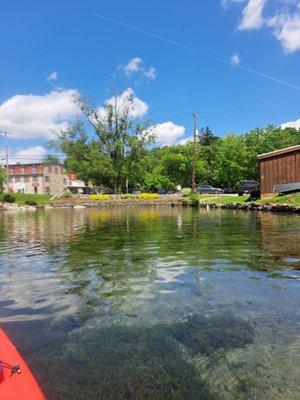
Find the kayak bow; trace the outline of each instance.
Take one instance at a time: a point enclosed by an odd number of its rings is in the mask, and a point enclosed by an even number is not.
[[[46,399],[32,373],[22,357],[16,348],[2,329],[0,327],[0,399],[3,400],[47,400]]]

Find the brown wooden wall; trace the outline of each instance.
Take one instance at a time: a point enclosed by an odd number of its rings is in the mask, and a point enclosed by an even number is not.
[[[274,185],[279,184],[284,184],[291,183],[300,182],[300,150],[295,150],[294,152],[290,152],[286,154],[275,155],[259,160],[260,164],[260,174],[261,194],[264,195],[273,193],[273,189]]]

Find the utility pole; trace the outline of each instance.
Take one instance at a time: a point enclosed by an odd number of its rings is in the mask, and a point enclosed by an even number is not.
[[[8,145],[7,136],[13,134],[10,132],[4,131],[0,131],[0,133],[4,135],[4,144],[5,150],[6,168],[6,172],[7,180],[9,177],[9,156]]]
[[[193,154],[192,173],[192,193],[195,193],[196,189],[195,179],[196,163],[196,145],[197,127],[197,122],[198,116],[195,112],[191,115],[193,116],[194,124],[194,130],[193,149]]]

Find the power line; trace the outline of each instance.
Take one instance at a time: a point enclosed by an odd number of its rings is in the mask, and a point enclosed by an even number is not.
[[[231,62],[220,57],[214,55],[206,51],[194,48],[175,41],[169,39],[151,32],[145,30],[132,25],[127,24],[117,20],[109,18],[105,16],[98,14],[94,13],[93,15],[101,19],[106,21],[123,27],[143,34],[164,42],[183,49],[202,55],[224,64],[231,66],[233,66]],[[277,83],[300,91],[300,87],[296,85],[282,80],[272,76],[238,64],[234,66],[234,67],[269,80],[273,81]]]

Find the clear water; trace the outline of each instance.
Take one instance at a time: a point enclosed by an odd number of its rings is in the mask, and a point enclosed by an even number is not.
[[[66,210],[20,214],[4,214],[0,219],[0,321],[27,360],[38,379],[49,400],[136,399],[248,399],[300,399],[299,315],[300,216],[283,214],[173,209],[172,208]]]

